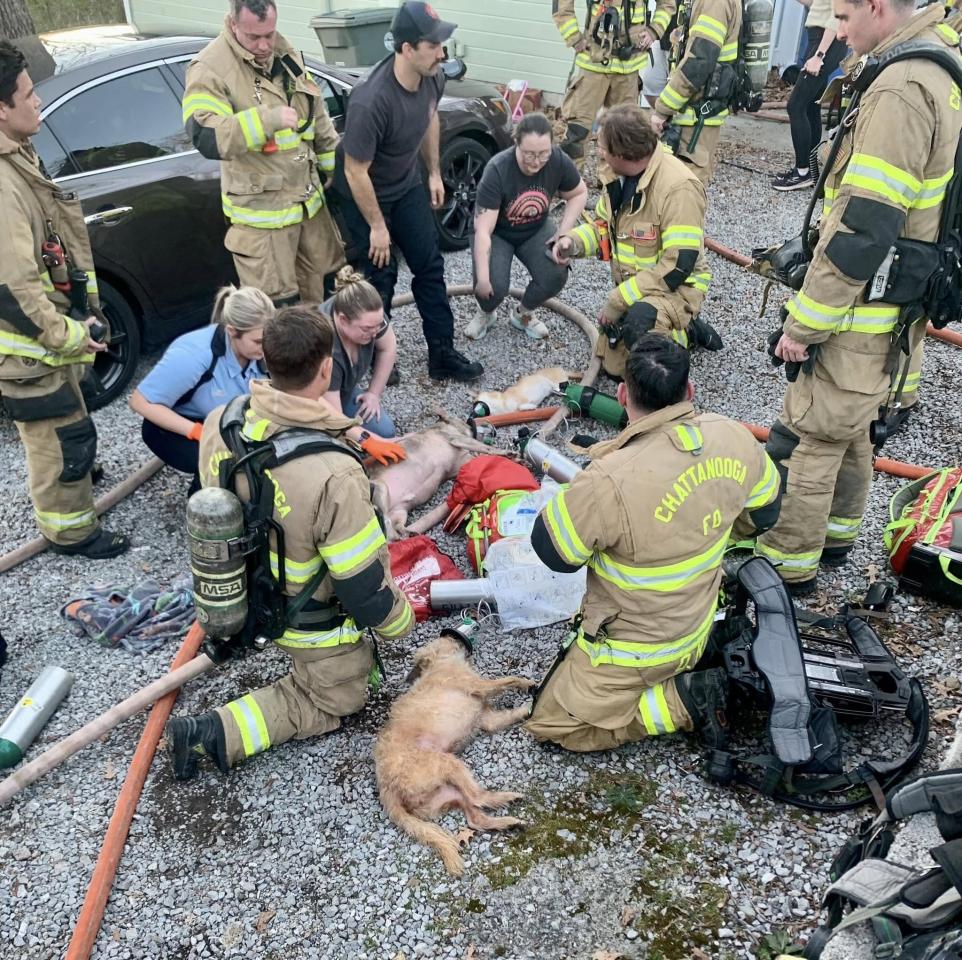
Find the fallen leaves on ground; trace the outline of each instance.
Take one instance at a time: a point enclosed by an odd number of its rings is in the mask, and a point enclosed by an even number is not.
[[[475,834],[475,831],[467,827],[463,827],[458,830],[455,836],[459,846],[466,846]]]
[[[602,949],[595,952],[592,956],[592,960],[623,960],[623,955],[619,953],[606,949]]]
[[[625,905],[622,910],[621,917],[621,925],[624,927],[630,926],[636,916],[636,911],[628,905]]]
[[[276,911],[272,910],[267,910],[260,913],[255,923],[256,932],[263,933],[276,915]]]

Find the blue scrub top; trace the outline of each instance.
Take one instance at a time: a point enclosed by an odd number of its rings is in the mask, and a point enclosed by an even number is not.
[[[226,352],[217,362],[210,380],[199,387],[189,401],[182,406],[174,407],[175,402],[189,390],[196,385],[210,365],[213,356],[211,345],[214,329],[211,325],[183,334],[172,342],[161,359],[139,385],[138,389],[148,401],[168,406],[184,417],[198,421],[204,420],[211,411],[238,396],[249,394],[251,380],[267,378],[267,374],[258,361],[251,361],[243,371],[233,351],[228,335]]]

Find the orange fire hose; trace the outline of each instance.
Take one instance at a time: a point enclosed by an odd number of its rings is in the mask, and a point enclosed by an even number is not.
[[[105,836],[101,851],[94,869],[86,896],[65,955],[65,960],[88,960],[102,923],[106,906],[134,814],[159,741],[179,691],[174,690],[154,703],[132,759]],[[171,670],[183,666],[195,657],[204,638],[203,630],[194,622],[171,664]]]
[[[750,258],[718,242],[706,237],[705,242],[706,248],[740,267],[748,267],[752,262]],[[962,333],[947,329],[936,329],[929,323],[926,330],[927,335],[933,338],[962,348]]]

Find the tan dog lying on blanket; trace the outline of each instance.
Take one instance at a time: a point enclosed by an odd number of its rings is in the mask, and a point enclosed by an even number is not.
[[[458,876],[464,871],[457,838],[451,833],[429,820],[447,809],[461,807],[471,828],[479,830],[501,830],[525,824],[513,816],[491,816],[483,810],[501,807],[522,796],[518,793],[486,790],[477,783],[468,767],[455,754],[480,731],[495,732],[527,718],[529,703],[510,710],[495,710],[487,704],[498,693],[513,688],[527,690],[536,684],[530,679],[513,676],[490,680],[478,676],[467,661],[465,650],[456,639],[442,635],[416,652],[412,675],[417,677],[410,691],[394,702],[388,722],[378,736],[374,750],[377,781],[381,802],[390,819],[405,832],[438,851],[448,872]]]
[[[561,383],[580,380],[581,374],[575,371],[569,371],[559,367],[541,369],[520,378],[517,383],[503,391],[482,391],[475,396],[475,402],[485,404],[490,415],[535,409],[553,392],[557,392]]]

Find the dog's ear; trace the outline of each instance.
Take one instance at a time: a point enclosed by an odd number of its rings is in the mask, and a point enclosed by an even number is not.
[[[412,668],[406,678],[406,683],[412,684],[429,668],[436,658],[437,652],[432,642],[427,645],[421,647],[414,652]]]

